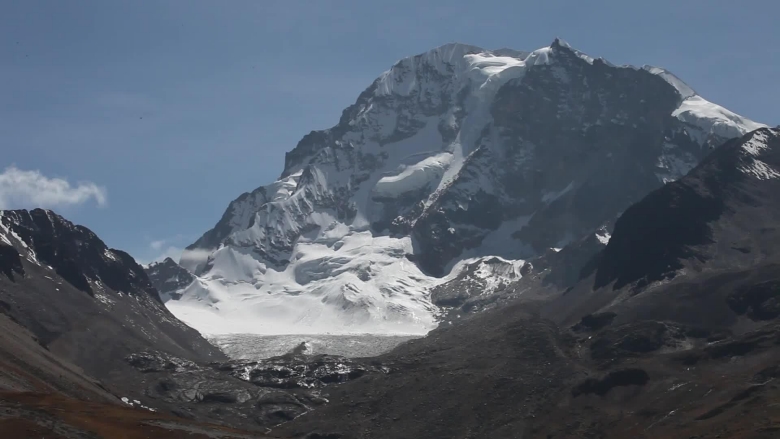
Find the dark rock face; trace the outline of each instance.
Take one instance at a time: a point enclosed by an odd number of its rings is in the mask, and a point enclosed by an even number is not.
[[[41,263],[51,266],[56,273],[76,288],[91,295],[95,293],[89,280],[98,280],[113,290],[129,294],[144,294],[159,301],[159,297],[141,268],[127,253],[118,250],[108,249],[102,241],[87,228],[73,224],[51,211],[36,209],[31,211],[20,210],[14,211],[4,211],[0,221],[18,236]]]
[[[584,277],[588,277],[595,268],[599,255],[603,250],[610,237],[614,225],[614,221],[609,221],[591,233],[568,244],[559,251],[549,251],[537,258],[530,260],[535,271],[541,273],[543,284],[565,289],[574,285]]]
[[[24,270],[19,252],[12,246],[4,243],[0,243],[0,272],[6,275],[9,279],[13,281],[15,275],[19,275],[24,276]]]
[[[701,264],[711,259],[716,249],[723,247],[723,252],[717,252],[724,264],[733,265],[739,261],[750,261],[775,252],[771,249],[780,242],[776,226],[777,215],[780,209],[780,180],[770,172],[780,169],[780,132],[772,129],[760,129],[733,140],[719,148],[683,179],[666,185],[629,208],[617,221],[612,237],[602,255],[595,278],[595,287],[599,288],[613,283],[615,290],[631,283],[640,288],[652,282],[673,278],[685,260]],[[755,176],[755,169],[767,166],[768,174]],[[759,255],[754,255],[750,248],[761,248]]]
[[[145,271],[152,284],[159,293],[161,298],[164,302],[168,300],[178,300],[181,296],[179,291],[185,288],[195,280],[195,276],[187,270],[182,267],[170,258],[166,258],[165,261],[153,263],[145,267]]]
[[[644,280],[643,284],[663,279],[682,267],[678,260],[696,256],[691,246],[713,243],[707,223],[718,218],[723,212],[724,208],[722,194],[711,197],[701,197],[694,189],[679,182],[673,182],[662,190],[653,193],[640,204],[633,206],[618,221],[614,235],[605,253],[596,278],[596,287],[602,287],[615,280],[614,288],[618,288],[647,276]],[[643,246],[643,252],[634,251],[631,260],[621,259],[611,255],[618,252],[622,255],[629,253],[628,247],[636,248],[640,239],[651,245]],[[623,230],[625,224],[631,224],[634,230]],[[659,206],[670,206],[670,209],[663,209]],[[646,266],[652,260],[656,265]],[[616,265],[607,265],[614,260]],[[612,274],[620,271],[622,275]],[[663,255],[669,255],[665,258],[659,258]],[[635,221],[641,217],[643,221]]]

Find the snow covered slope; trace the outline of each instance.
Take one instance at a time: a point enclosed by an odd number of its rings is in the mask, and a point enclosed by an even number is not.
[[[511,269],[501,276],[520,277],[523,261],[596,232],[642,196],[691,170],[714,146],[761,126],[701,98],[674,75],[660,68],[618,66],[587,56],[557,39],[551,45],[529,53],[509,50],[490,51],[462,44],[449,44],[400,61],[371,84],[330,130],[309,132],[287,155],[279,181],[242,195],[230,204],[220,221],[184,252],[180,264],[198,277],[175,300],[166,302],[175,315],[205,333],[251,332],[258,333],[424,333],[436,325],[437,307],[431,303],[431,288],[457,278],[462,267],[479,274],[480,258],[501,257]],[[500,285],[482,280],[474,285]]]

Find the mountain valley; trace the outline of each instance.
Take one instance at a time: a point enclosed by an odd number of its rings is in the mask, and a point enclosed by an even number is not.
[[[185,250],[179,262],[169,258],[142,266],[127,253],[110,248],[92,231],[45,209],[0,211],[0,431],[24,438],[162,437],[351,439],[356,438],[772,438],[780,428],[780,258],[780,130],[749,120],[707,101],[670,72],[658,67],[619,66],[585,55],[558,38],[549,46],[530,52],[450,44],[399,61],[374,81],[331,129],[309,133],[288,153],[279,180],[236,197],[216,224]]]

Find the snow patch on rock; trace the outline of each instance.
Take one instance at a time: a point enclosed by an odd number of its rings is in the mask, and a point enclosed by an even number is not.
[[[768,142],[770,135],[775,135],[770,131],[758,131],[753,133],[751,138],[741,146],[743,154],[742,162],[737,168],[742,172],[752,176],[760,180],[780,179],[780,172],[760,159],[763,153],[767,152],[769,148]]]

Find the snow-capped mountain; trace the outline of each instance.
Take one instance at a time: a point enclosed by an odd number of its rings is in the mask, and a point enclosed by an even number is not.
[[[322,332],[426,332],[436,325],[437,307],[431,302],[431,287],[456,279],[464,266],[472,278],[492,271],[507,279],[478,283],[495,286],[522,276],[523,261],[597,232],[605,243],[609,232],[602,229],[626,208],[651,191],[686,174],[715,146],[762,126],[705,100],[667,70],[654,67],[617,66],[588,56],[557,39],[551,45],[529,53],[503,49],[494,51],[452,43],[400,61],[374,81],[331,129],[309,133],[286,156],[283,172],[277,181],[244,194],[231,202],[220,221],[184,252],[180,264],[198,277],[167,305],[180,318],[205,333],[234,332],[283,333]]]

